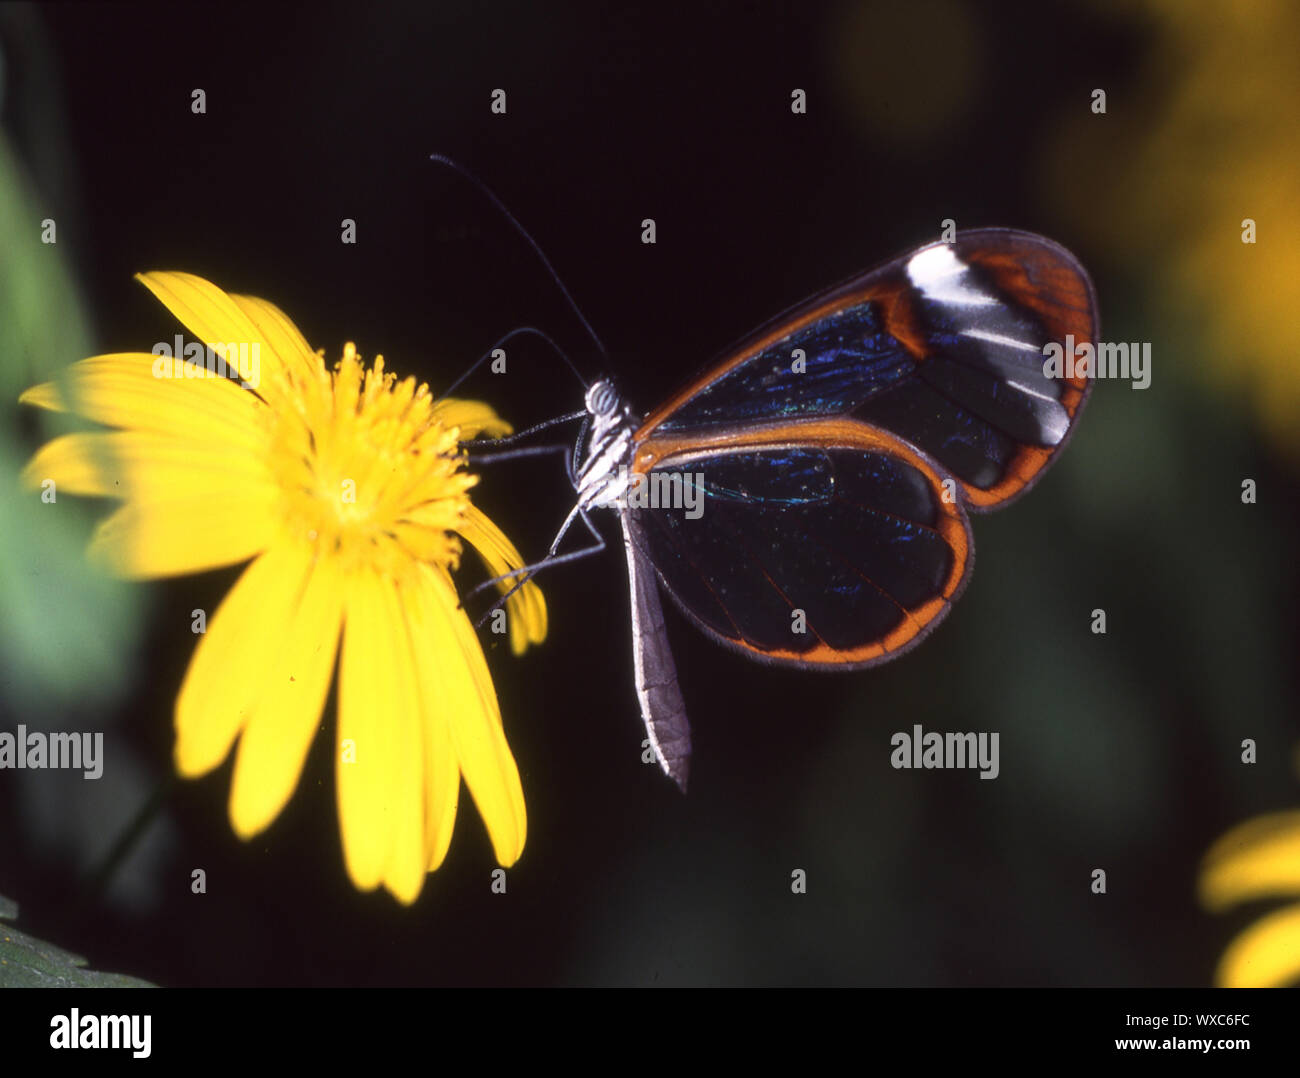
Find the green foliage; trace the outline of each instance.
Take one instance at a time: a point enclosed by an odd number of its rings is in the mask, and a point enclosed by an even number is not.
[[[0,621],[0,671],[11,706],[24,714],[41,709],[56,709],[73,701],[85,708],[91,696],[111,697],[122,684],[138,622],[139,591],[127,583],[107,579],[87,565],[83,551],[94,519],[104,513],[104,505],[66,496],[44,505],[39,493],[21,489],[18,474],[36,443],[20,434],[24,421],[45,423],[48,432],[67,427],[63,417],[48,417],[18,403],[18,395],[30,385],[57,377],[60,370],[92,353],[83,307],[57,244],[40,243],[42,212],[5,140],[0,134],[0,338],[0,511],[0,603],[6,614]]]
[[[122,974],[108,973],[86,969],[86,959],[22,932],[8,923],[17,917],[18,904],[0,895],[0,988],[21,987],[82,988],[106,987],[111,988],[156,987],[149,982]]]

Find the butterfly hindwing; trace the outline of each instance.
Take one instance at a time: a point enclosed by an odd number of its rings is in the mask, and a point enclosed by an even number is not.
[[[791,423],[784,431],[770,427],[724,444],[704,445],[660,459],[640,458],[646,481],[660,484],[656,508],[631,508],[634,536],[678,606],[710,636],[754,659],[804,667],[861,667],[888,660],[915,644],[942,619],[963,586],[971,566],[971,537],[961,498],[932,463],[896,438],[851,421]],[[687,492],[683,498],[670,497],[674,483]]]

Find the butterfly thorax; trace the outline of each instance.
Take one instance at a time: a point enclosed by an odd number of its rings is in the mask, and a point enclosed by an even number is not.
[[[590,416],[590,437],[577,474],[576,488],[581,509],[617,507],[627,490],[630,479],[628,465],[637,421],[631,410],[608,381],[594,382],[586,394],[585,406]]]

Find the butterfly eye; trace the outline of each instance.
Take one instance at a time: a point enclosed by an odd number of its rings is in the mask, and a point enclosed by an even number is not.
[[[611,415],[617,410],[619,403],[618,394],[608,381],[601,380],[594,383],[587,392],[586,399],[586,409],[594,416],[598,417]]]

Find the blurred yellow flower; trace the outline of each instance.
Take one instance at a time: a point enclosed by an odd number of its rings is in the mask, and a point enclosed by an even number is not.
[[[196,777],[216,768],[239,740],[228,811],[235,831],[246,839],[271,824],[293,792],[322,712],[338,654],[337,801],[347,870],[358,889],[385,887],[404,904],[416,900],[426,873],[440,866],[451,840],[462,775],[486,824],[498,863],[510,866],[523,852],[526,824],[522,790],[481,646],[451,582],[466,538],[496,576],[523,564],[510,541],[470,503],[461,440],[509,433],[510,427],[482,403],[433,399],[427,387],[386,373],[380,355],[367,370],[350,342],[332,373],[279,308],[256,297],[227,294],[202,278],[180,273],[149,273],[138,277],[203,344],[190,344],[181,356],[135,353],[97,356],[75,364],[63,379],[26,390],[21,400],[48,409],[74,412],[120,430],[63,435],[42,447],[23,472],[27,485],[126,500],[97,530],[90,555],[116,573],[138,579],[187,574],[253,560],[209,621],[186,673],[176,704],[176,764],[183,776]],[[517,654],[546,635],[546,612],[540,591],[531,582],[509,599],[511,644]]]
[[[1300,899],[1300,810],[1264,815],[1238,826],[1219,839],[1207,853],[1200,873],[1199,894],[1203,906],[1216,913],[1243,902],[1280,897]],[[1216,970],[1216,985],[1227,987],[1282,987],[1300,982],[1300,900],[1258,919],[1230,943]]]
[[[1075,113],[1061,123],[1045,186],[1072,216],[1088,222],[1095,240],[1134,272],[1133,284],[1156,282],[1153,298],[1162,318],[1185,328],[1185,334],[1167,339],[1170,376],[1180,376],[1191,358],[1215,390],[1227,389],[1245,397],[1268,437],[1300,460],[1300,367],[1293,344],[1300,332],[1300,167],[1300,127],[1293,107],[1300,98],[1300,65],[1296,61],[1296,42],[1300,40],[1300,7],[1289,0],[1244,0],[1231,4],[1192,4],[1179,0],[1150,0],[1134,5],[1100,4],[1119,19],[1140,19],[1143,38],[1151,42],[1147,60],[1132,82],[1108,87],[1107,113],[1091,114],[1088,93],[1079,93]]]

